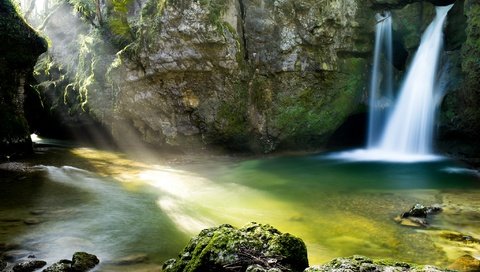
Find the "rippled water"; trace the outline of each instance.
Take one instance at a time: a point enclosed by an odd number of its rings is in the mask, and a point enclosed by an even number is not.
[[[158,271],[162,262],[177,255],[192,235],[204,228],[228,222],[239,227],[251,221],[271,224],[284,232],[289,232],[303,239],[307,245],[311,264],[323,263],[335,257],[359,254],[377,258],[393,258],[410,262],[435,264],[445,266],[466,252],[480,258],[479,245],[445,240],[442,236],[445,230],[480,238],[480,180],[476,171],[466,169],[463,165],[447,160],[419,163],[390,163],[333,160],[327,155],[289,156],[259,159],[235,158],[224,156],[196,157],[183,155],[181,159],[163,158],[148,163],[130,159],[123,154],[86,148],[47,148],[39,151],[24,163],[33,166],[31,173],[17,173],[3,174],[0,184],[0,243],[16,243],[23,249],[51,262],[70,257],[75,251],[82,250],[98,255],[102,262],[101,271]],[[415,203],[444,205],[446,211],[432,218],[432,229],[422,230],[397,225],[392,218],[408,209]],[[115,263],[127,256],[141,256],[142,262],[132,266],[120,266]]]

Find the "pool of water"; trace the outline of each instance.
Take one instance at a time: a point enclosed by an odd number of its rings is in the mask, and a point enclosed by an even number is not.
[[[451,241],[444,238],[444,233],[456,233],[480,239],[480,180],[477,173],[456,162],[447,159],[416,163],[397,163],[350,161],[335,159],[326,154],[261,158],[237,158],[226,156],[182,156],[178,158],[158,158],[144,162],[138,159],[134,160],[124,154],[87,148],[66,147],[60,148],[39,148],[35,155],[23,162],[28,168],[28,172],[1,172],[0,193],[0,243],[16,244],[18,248],[51,262],[70,257],[76,251],[82,250],[98,255],[102,262],[101,271],[158,271],[163,261],[176,256],[192,236],[204,228],[226,223],[240,227],[252,221],[271,224],[283,232],[290,232],[306,241],[311,264],[320,264],[336,257],[360,254],[375,258],[392,258],[409,262],[446,266],[465,253],[480,258],[479,244]],[[399,225],[392,219],[416,203],[444,205],[444,211],[431,218],[431,228],[419,229]],[[118,264],[124,257],[140,256],[141,263],[126,266]]]

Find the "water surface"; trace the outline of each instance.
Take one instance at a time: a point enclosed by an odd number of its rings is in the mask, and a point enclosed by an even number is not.
[[[84,250],[98,255],[102,262],[102,271],[158,271],[162,262],[177,255],[191,237],[204,228],[226,223],[240,227],[251,221],[270,224],[284,232],[289,232],[303,239],[308,246],[310,264],[320,264],[336,257],[360,254],[376,258],[395,258],[403,261],[446,266],[456,258],[466,253],[480,258],[479,245],[450,241],[442,238],[443,231],[456,232],[480,238],[480,181],[475,171],[470,171],[460,164],[446,159],[420,163],[391,163],[334,160],[325,155],[286,156],[257,159],[239,158],[224,156],[182,156],[176,159],[158,157],[156,161],[144,162],[130,159],[124,154],[93,149],[92,148],[42,148],[24,163],[34,167],[31,173],[4,173],[0,188],[0,243],[16,243],[23,249],[51,262],[70,257],[75,251]],[[398,225],[392,218],[409,209],[415,203],[444,205],[446,211],[432,218],[430,230],[422,230]],[[131,266],[120,266],[115,264],[121,258],[134,255],[148,257],[147,261]]]

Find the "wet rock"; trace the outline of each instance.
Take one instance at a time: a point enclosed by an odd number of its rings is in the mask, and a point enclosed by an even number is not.
[[[89,271],[95,267],[99,262],[98,258],[94,255],[84,252],[76,252],[73,256],[72,261],[64,259],[59,261],[60,262],[55,263],[42,271],[44,272],[84,272]]]
[[[467,243],[476,243],[480,244],[480,240],[475,238],[471,236],[456,232],[444,232],[439,235],[443,238],[451,241]]]
[[[18,263],[13,266],[13,271],[16,272],[31,272],[41,268],[45,266],[46,264],[46,262],[41,260],[28,260],[30,261],[26,261]]]
[[[311,267],[307,268],[304,272],[332,272],[330,271],[341,272],[389,272],[445,272],[450,270],[441,269],[433,266],[418,266],[411,264],[401,262],[382,260],[378,261],[361,256],[354,256],[346,258],[337,258],[324,265]]]
[[[436,214],[442,211],[441,205],[437,204],[430,206],[425,206],[421,204],[415,204],[409,211],[403,213],[399,216],[397,216],[394,220],[402,225],[414,227],[426,227],[429,225],[427,220],[427,216],[430,215]]]
[[[404,226],[415,227],[427,227],[428,225],[426,218],[411,217],[403,218],[402,216],[398,216],[393,219],[396,221],[396,222]]]
[[[113,262],[113,264],[118,265],[130,265],[135,264],[142,263],[148,260],[148,256],[145,254],[136,254],[134,255],[126,256],[117,260]]]
[[[73,271],[77,272],[81,272],[88,271],[95,267],[99,262],[99,259],[95,255],[84,252],[77,252],[73,255],[71,267]]]
[[[0,259],[0,271],[4,271],[2,270],[7,266],[7,262],[1,258]]]
[[[261,266],[257,264],[256,265],[252,265],[247,268],[246,271],[247,272],[281,272],[282,270],[278,268],[276,268],[266,269]]]
[[[420,204],[415,204],[409,211],[402,214],[402,218],[413,217],[426,218],[428,214],[429,215],[432,214],[436,214],[442,211],[442,209],[441,205],[437,204],[435,204],[431,206],[424,206]]]
[[[251,271],[303,271],[308,265],[306,246],[301,239],[295,237],[289,234],[283,234],[271,226],[254,223],[250,224],[240,229],[237,229],[229,225],[223,225],[201,231],[197,237],[194,237],[180,254],[177,260],[169,260],[164,264],[163,271],[170,272],[190,271],[190,272],[231,270],[236,271],[246,271],[247,267]]]
[[[476,272],[480,271],[480,260],[475,258],[470,255],[464,255],[455,260],[455,262],[451,265],[448,267],[451,269],[467,272]]]
[[[28,218],[23,221],[26,225],[36,225],[42,223],[43,221],[37,218]]]
[[[56,263],[55,263],[44,270],[42,271],[45,272],[73,272],[73,271],[70,264],[72,262],[70,261],[69,261],[70,263],[62,263],[61,261]]]

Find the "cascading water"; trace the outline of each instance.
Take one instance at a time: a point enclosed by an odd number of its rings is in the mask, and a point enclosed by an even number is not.
[[[434,20],[429,26],[423,35],[420,45],[416,53],[399,94],[397,101],[387,122],[378,147],[382,151],[393,153],[406,154],[427,155],[432,153],[432,144],[434,121],[436,106],[435,96],[434,94],[438,62],[443,39],[443,26],[448,12],[453,5],[448,6],[437,7],[437,14]]]
[[[377,146],[380,139],[381,130],[384,128],[387,111],[393,98],[393,67],[390,62],[393,58],[393,53],[392,46],[393,42],[392,37],[392,20],[390,12],[384,12],[376,15],[377,22],[376,27],[376,31],[374,57],[370,88],[370,97],[369,102],[370,106],[368,136],[368,143],[367,145],[369,148]],[[382,70],[382,75],[380,72]]]
[[[384,41],[392,44],[388,39],[388,24],[391,24],[391,16],[385,15],[378,18],[374,58],[374,65],[372,73],[370,105],[368,148],[366,149],[334,154],[333,157],[350,160],[376,160],[404,162],[409,162],[439,159],[439,157],[432,154],[432,144],[435,113],[439,95],[435,95],[437,78],[437,70],[443,39],[443,26],[448,12],[453,5],[436,8],[437,14],[435,18],[423,34],[419,47],[414,57],[394,106],[390,109],[386,109],[386,104],[382,101],[387,101],[390,76],[391,71],[385,70],[383,74],[383,81],[380,77],[380,70],[381,62],[380,57],[382,48],[386,48],[385,59],[389,58],[388,46],[383,45]]]

